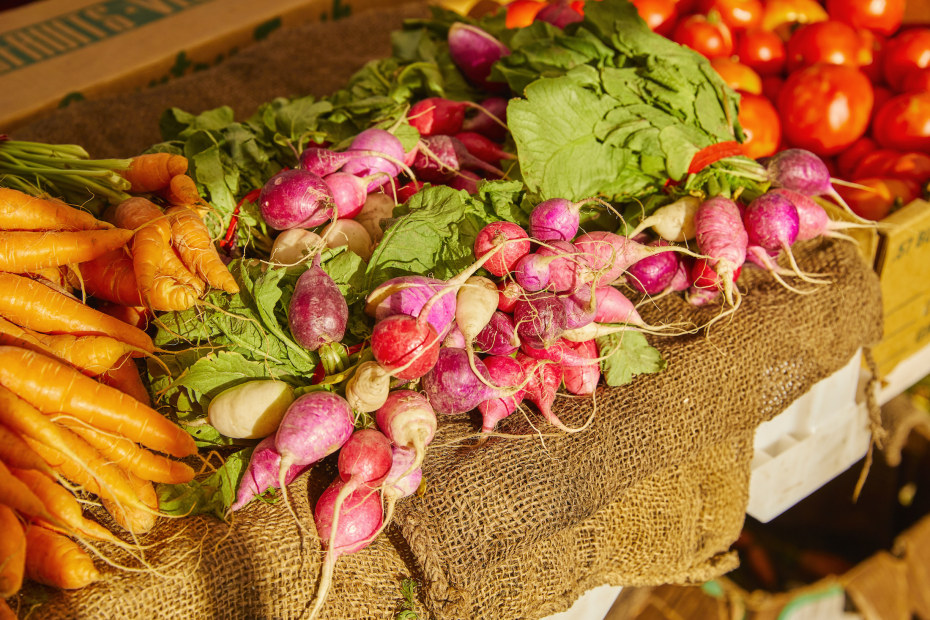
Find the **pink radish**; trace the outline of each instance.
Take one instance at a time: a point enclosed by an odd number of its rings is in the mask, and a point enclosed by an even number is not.
[[[332,218],[335,205],[332,193],[322,177],[309,171],[298,169],[292,169],[280,172],[267,181],[262,188],[259,197],[259,206],[262,218],[271,228],[278,230],[294,228],[308,228],[320,225]]]
[[[530,236],[534,239],[542,241],[570,241],[577,235],[580,223],[580,209],[595,199],[586,199],[574,202],[561,198],[554,198],[538,203],[530,213],[528,231]]]
[[[521,343],[520,348],[520,353],[522,356],[538,360],[553,362],[559,365],[563,368],[573,366],[581,366],[586,365],[590,362],[576,350],[573,342],[563,337],[546,348],[535,348],[525,343]],[[592,338],[589,336],[586,338],[580,338],[577,340],[581,341]],[[565,333],[571,333],[571,330]]]
[[[723,196],[716,196],[703,202],[695,215],[696,242],[699,252],[708,258],[707,263],[719,276],[719,280],[728,303],[735,306],[733,281],[735,272],[745,261],[749,239],[739,207],[735,202]],[[708,288],[702,286],[696,285],[700,288]]]
[[[566,432],[575,432],[582,429],[573,429],[566,426],[551,410],[558,390],[562,382],[563,372],[561,365],[553,363],[534,359],[519,353],[515,359],[523,365],[528,380],[526,384],[524,399],[532,402],[547,421],[554,426]]]
[[[452,326],[444,339],[441,346],[445,347],[466,348],[466,341],[464,335],[453,322]]]
[[[797,210],[790,200],[782,195],[768,192],[756,198],[744,208],[742,219],[748,238],[749,244],[756,245],[771,251],[783,250],[787,251],[796,239],[799,227],[799,219]]]
[[[371,177],[368,187],[369,193],[385,183],[388,179],[396,176],[407,167],[404,163],[406,152],[400,140],[390,132],[376,127],[372,127],[362,131],[353,138],[347,150],[350,153],[363,153],[364,155],[353,157],[342,166],[341,171],[360,177]],[[379,155],[371,155],[372,151]]]
[[[599,364],[597,360],[599,354],[595,340],[588,340],[578,343],[573,343],[573,348],[582,356],[591,361],[587,364],[578,366],[567,366],[563,368],[563,382],[567,391],[576,395],[590,395],[594,393],[601,376]]]
[[[386,527],[391,523],[397,501],[411,495],[417,491],[422,481],[422,469],[413,467],[415,456],[412,450],[394,445],[392,449],[392,462],[391,469],[381,486],[381,494],[384,504],[384,517],[380,526],[369,538],[368,542],[375,540]]]
[[[432,440],[436,432],[437,422],[435,413],[427,398],[418,392],[402,389],[391,392],[383,406],[378,409],[375,417],[378,428],[397,446],[411,450],[415,456],[411,464],[410,470],[419,468],[425,457],[426,447]]]
[[[253,499],[261,495],[270,488],[279,488],[279,467],[281,459],[280,454],[274,449],[275,437],[271,435],[260,441],[253,451],[248,465],[238,487],[236,499],[229,508],[229,512],[234,512],[244,507]],[[310,465],[292,465],[289,471],[285,474],[283,481],[285,485],[289,485],[301,473],[307,469]]]
[[[556,293],[560,293],[573,290],[581,284],[581,263],[578,249],[569,241],[554,240],[548,242],[537,250],[536,254],[543,257],[555,257],[548,265],[549,288]]]
[[[379,321],[395,314],[403,314],[416,317],[430,298],[445,286],[445,282],[425,276],[412,275],[393,278],[383,283],[370,293],[366,301],[365,312]],[[443,338],[448,332],[455,317],[456,299],[455,295],[444,295],[431,307],[427,320]]]
[[[549,286],[551,276],[549,266],[554,260],[563,260],[556,256],[549,256],[538,253],[528,253],[519,259],[513,268],[512,273],[514,279],[524,291],[533,293],[544,290]]]
[[[612,286],[603,286],[595,288],[596,308],[594,321],[598,323],[626,323],[641,326],[646,325],[637,311],[632,301],[627,298],[620,290]]]
[[[830,219],[825,209],[809,196],[784,188],[775,188],[767,193],[780,195],[788,199],[796,207],[799,218],[799,226],[796,241],[807,241],[821,236],[850,239],[852,238],[836,231],[854,228],[875,228],[874,224],[857,224],[849,222],[843,222]]]
[[[332,193],[336,209],[335,216],[341,219],[352,219],[361,212],[368,195],[368,179],[359,177],[342,171],[328,174],[323,178]]]
[[[443,415],[462,413],[472,410],[480,402],[490,397],[491,391],[487,384],[488,374],[482,360],[473,357],[471,361],[467,352],[463,349],[445,347],[440,350],[437,362],[431,370],[422,377],[421,386],[435,412]],[[474,373],[473,367],[481,374],[481,378]]]
[[[576,238],[573,243],[579,252],[584,272],[581,276],[582,282],[592,282],[596,287],[614,282],[634,263],[656,253],[670,251],[686,251],[675,246],[662,247],[658,246],[650,247],[618,234],[605,231],[594,231],[589,233],[585,233]]]
[[[585,284],[570,293],[558,297],[564,308],[566,317],[564,323],[565,329],[576,329],[584,326],[594,321],[596,316],[597,306],[596,291],[589,285]]]
[[[475,84],[491,92],[506,88],[506,84],[489,81],[491,69],[495,62],[510,53],[509,48],[485,31],[475,26],[456,21],[450,28],[448,34],[448,39],[449,52],[454,63],[467,78]]]
[[[530,251],[530,242],[526,231],[515,223],[504,221],[497,221],[486,225],[476,236],[473,249],[475,257],[479,259],[494,250],[500,249],[483,264],[484,268],[492,274],[500,277],[510,272],[518,260]]]
[[[664,252],[647,257],[638,261],[629,267],[625,276],[625,280],[632,288],[645,294],[654,295],[662,292],[668,288],[676,274],[681,260],[678,254],[673,252]],[[647,245],[669,245],[666,241],[660,240]]]
[[[513,358],[507,356],[491,355],[482,359],[489,374],[489,381],[500,388],[487,399],[478,403],[477,407],[482,416],[482,433],[489,433],[494,430],[498,422],[514,412],[524,397],[525,372],[523,366]]]
[[[348,320],[348,306],[345,298],[330,276],[315,264],[310,267],[298,278],[288,308],[288,323],[291,333],[298,344],[312,352],[328,342],[340,342],[344,336]]]
[[[404,379],[415,379],[422,376],[433,367],[438,357],[441,339],[434,328],[429,323],[404,314],[397,314],[378,321],[374,326],[371,338],[371,351],[378,363],[397,378]]]

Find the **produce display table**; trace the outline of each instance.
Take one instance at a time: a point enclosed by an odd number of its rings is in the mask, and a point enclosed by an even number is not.
[[[744,299],[736,312],[693,334],[649,337],[668,365],[661,373],[637,376],[627,386],[599,389],[594,400],[558,398],[555,410],[568,426],[581,426],[596,407],[591,425],[579,434],[558,433],[534,414],[510,416],[498,430],[521,438],[496,438],[474,448],[476,423],[470,415],[445,416],[424,463],[425,492],[398,503],[394,524],[371,547],[339,560],[322,618],[393,618],[401,607],[403,579],[416,579],[420,618],[539,618],[567,609],[583,592],[600,585],[641,585],[701,581],[734,569],[737,557],[729,549],[741,529],[746,509],[754,430],[881,337],[881,308],[877,278],[849,242],[825,240],[800,244],[795,252],[804,271],[830,275],[831,283],[802,296],[784,289],[763,271],[747,267],[738,282]],[[155,572],[130,572],[104,566],[105,580],[71,593],[30,587],[22,596],[23,611],[38,600],[33,617],[300,618],[315,593],[321,553],[312,529],[303,533],[283,505],[255,502],[224,523],[212,517],[165,519],[141,540]],[[337,88],[367,59],[387,54],[389,34],[404,17],[424,14],[425,5],[415,4],[280,32],[215,68],[142,92],[76,104],[14,133],[14,138],[82,144],[94,157],[128,156],[158,141],[157,120],[163,109],[173,105],[194,113],[219,105],[231,105],[240,117],[274,96],[309,92],[323,94]],[[674,294],[639,307],[648,324],[680,322],[704,326],[721,311],[718,304],[695,308]],[[302,524],[311,524],[310,508],[333,475],[332,463],[324,462],[290,486],[294,507]],[[118,550],[101,547],[111,559],[131,564]]]

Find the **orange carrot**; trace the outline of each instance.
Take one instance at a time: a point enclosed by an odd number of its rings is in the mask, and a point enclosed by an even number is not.
[[[40,499],[22,482],[14,477],[6,465],[0,460],[0,504],[5,505],[23,515],[27,516],[53,519],[46,510]]]
[[[111,228],[110,224],[99,220],[89,213],[66,204],[56,199],[38,198],[17,190],[6,188],[0,188],[0,230],[27,230],[31,231],[54,230],[89,230]]]
[[[192,480],[195,474],[194,470],[186,464],[150,451],[125,438],[105,433],[73,419],[60,418],[55,421],[63,425],[99,451],[103,456],[144,480],[172,484],[186,483]]]
[[[126,249],[121,248],[110,251],[98,258],[79,264],[76,279],[75,286],[82,282],[87,294],[97,299],[128,306],[141,306],[143,302],[134,270],[132,255]]]
[[[51,334],[94,335],[109,336],[145,351],[152,352],[154,348],[151,338],[144,332],[112,317],[104,314],[41,283],[19,275],[0,272],[0,316],[16,324],[39,332]]]
[[[120,227],[130,227],[137,230],[132,242],[134,272],[143,298],[152,309],[166,311],[187,309],[194,305],[198,296],[204,292],[204,284],[201,279],[189,271],[171,247],[171,228],[165,215],[157,205],[141,197],[133,197],[120,204],[114,214],[114,219]]]
[[[199,212],[209,209],[209,206],[200,194],[193,179],[184,173],[173,177],[165,191],[161,193],[170,205],[182,206],[186,206]]]
[[[192,210],[184,206],[173,206],[166,210],[172,230],[172,241],[186,266],[196,273],[212,287],[222,289],[229,293],[234,294],[239,292],[238,285],[226,266],[222,261],[211,238],[208,230],[202,219]]]
[[[140,351],[123,342],[107,336],[75,336],[68,334],[46,334],[23,328],[0,317],[0,345],[11,345],[26,348],[47,355],[74,366],[89,376],[97,376],[112,368],[124,355],[141,355]]]
[[[118,319],[128,324],[143,330],[147,329],[151,320],[154,316],[150,310],[141,305],[135,306],[122,304],[111,302],[104,302],[97,305],[98,310],[108,315]]]
[[[84,587],[98,580],[100,576],[91,559],[77,544],[69,538],[36,524],[29,524],[25,532],[26,544],[25,577],[42,584],[65,589],[75,589]]]
[[[20,436],[3,424],[0,424],[0,462],[5,463],[8,467],[20,469],[36,470],[46,476],[54,477],[54,473],[51,469],[26,443]]]
[[[187,456],[196,453],[196,446],[191,436],[160,413],[114,388],[107,386],[52,358],[18,347],[0,346],[0,384],[44,413],[60,413],[78,418],[102,430],[119,434],[148,447],[176,457]]]
[[[142,380],[139,369],[131,358],[131,354],[126,354],[112,365],[109,369],[98,376],[97,380],[104,384],[117,389],[147,406],[152,406],[150,395]]]
[[[99,523],[85,518],[80,504],[71,492],[58,483],[32,470],[10,469],[14,476],[25,484],[41,500],[48,511],[52,516],[56,517],[58,521],[79,534],[101,540],[115,542],[119,541],[112,533]]]
[[[130,192],[135,193],[147,193],[161,190],[167,187],[173,177],[186,172],[188,167],[188,161],[184,156],[167,153],[151,153],[133,157],[128,169],[120,171],[121,176],[129,180],[131,185]]]
[[[74,286],[69,278],[70,272],[67,266],[55,266],[33,271],[22,274],[28,277],[41,281],[56,290],[70,293],[73,288],[80,288]]]
[[[17,593],[21,587],[24,573],[24,567],[26,552],[26,540],[22,526],[15,512],[5,505],[0,504],[0,602],[5,598],[11,597]],[[0,620],[4,617],[0,611]]]
[[[130,485],[139,500],[150,509],[141,510],[133,506],[125,504],[120,505],[106,498],[102,498],[102,504],[119,526],[134,534],[141,534],[149,531],[156,525],[156,517],[154,513],[158,510],[158,499],[152,482],[144,480],[129,472],[125,472],[128,477]]]
[[[117,228],[112,228],[105,230],[73,231],[0,231],[0,270],[15,273],[31,272],[49,267],[53,267],[73,263],[81,263],[95,258],[106,252],[124,246],[132,237],[133,231]]]

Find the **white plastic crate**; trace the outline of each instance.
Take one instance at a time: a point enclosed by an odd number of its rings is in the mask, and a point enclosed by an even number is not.
[[[548,616],[542,620],[603,620],[615,602],[623,587],[619,586],[604,585],[590,589],[576,600],[572,607],[563,612]]]
[[[847,469],[866,454],[870,440],[867,408],[855,401],[860,375],[861,353],[857,352],[845,367],[814,385],[808,392],[771,420],[756,428],[747,513],[761,522],[770,521]]]

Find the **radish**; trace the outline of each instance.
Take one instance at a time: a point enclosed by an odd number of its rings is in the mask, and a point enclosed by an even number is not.
[[[561,365],[550,362],[537,360],[518,353],[516,360],[522,364],[527,376],[524,398],[534,404],[542,415],[549,423],[566,432],[576,432],[584,429],[588,425],[575,429],[569,428],[552,412],[551,407],[555,399],[558,389],[562,382],[563,372]]]
[[[224,390],[211,399],[207,408],[208,423],[224,436],[239,439],[255,439],[267,437],[275,432],[285,412],[295,398],[293,387],[285,382],[271,379],[258,379],[244,382]]]
[[[326,599],[331,583],[336,561],[340,556],[360,551],[374,540],[374,535],[381,527],[383,520],[383,511],[379,494],[365,488],[357,489],[348,495],[343,502],[344,517],[338,525],[333,523],[336,499],[345,485],[340,479],[335,479],[323,493],[315,505],[314,516],[317,532],[326,549],[326,554],[321,570],[321,575],[318,589],[309,614],[309,620],[316,618]]]
[[[498,306],[498,310],[507,313],[511,313],[518,299],[525,298],[525,292],[521,286],[512,280],[503,280],[497,283],[499,293]]]
[[[429,323],[404,314],[395,314],[375,323],[371,338],[371,352],[382,367],[395,377],[409,380],[421,377],[433,367],[439,355],[441,339],[434,328]]]
[[[413,451],[414,457],[410,465],[410,470],[419,468],[425,458],[426,448],[434,437],[437,426],[437,420],[434,410],[425,396],[412,390],[401,389],[391,392],[386,401],[377,411],[375,418],[377,426],[395,445]]]
[[[353,138],[346,152],[353,154],[359,153],[364,155],[353,157],[342,166],[341,171],[360,177],[373,177],[368,186],[368,192],[375,190],[386,182],[390,178],[395,177],[406,168],[409,175],[409,169],[404,163],[406,152],[400,140],[390,132],[376,127],[372,127],[362,131]]]
[[[753,200],[743,211],[742,221],[747,233],[749,244],[756,245],[770,251],[784,250],[788,251],[796,239],[799,227],[799,219],[797,210],[790,200],[781,195],[767,192]]]
[[[496,284],[487,278],[480,276],[472,276],[467,279],[465,283],[459,290],[456,297],[455,322],[465,339],[468,346],[473,342],[475,338],[486,326],[496,311],[499,295]]]
[[[584,18],[582,14],[571,6],[567,0],[556,0],[555,2],[549,3],[536,13],[534,17],[534,21],[543,21],[549,23],[558,28],[563,29],[570,24],[582,21]]]
[[[412,180],[397,188],[396,193],[396,200],[397,204],[403,204],[427,185],[424,182],[416,180]]]
[[[553,198],[536,204],[530,215],[528,230],[530,236],[536,240],[545,241],[559,240],[564,241],[570,241],[577,235],[580,223],[580,209],[596,199],[590,198],[574,202],[561,198]]]
[[[585,284],[568,294],[564,295],[558,297],[565,310],[566,317],[564,323],[564,329],[576,329],[584,326],[594,321],[597,306],[595,290],[589,285]]]
[[[833,238],[843,238],[854,242],[853,238],[836,231],[853,228],[874,228],[875,224],[858,224],[831,220],[825,209],[809,196],[785,188],[775,188],[767,193],[780,195],[788,199],[796,207],[799,218],[799,226],[796,241],[806,241],[822,236]]]
[[[518,260],[530,252],[530,242],[526,231],[515,223],[504,221],[497,221],[486,225],[478,234],[475,239],[473,251],[475,256],[479,259],[494,250],[499,249],[496,254],[487,259],[483,267],[492,274],[500,277],[510,272]]]
[[[373,412],[383,406],[389,396],[391,375],[376,362],[372,361],[367,361],[360,364],[346,385],[345,391],[347,401],[354,410],[362,412]]]
[[[651,228],[662,239],[672,242],[683,242],[695,237],[694,215],[702,201],[696,196],[686,195],[669,204],[660,207],[650,215],[642,220],[630,234],[629,237],[635,237],[647,228]]]
[[[559,339],[565,328],[566,312],[563,305],[555,295],[547,293],[526,299],[519,300],[515,306],[513,314],[517,332],[520,340],[535,348],[546,348]]]
[[[590,360],[589,364],[563,367],[563,382],[567,391],[576,395],[590,395],[594,393],[601,376],[598,360],[598,349],[595,340],[589,340],[577,343],[573,343],[572,347],[582,356]]]
[[[455,134],[455,138],[458,139],[473,156],[495,166],[499,166],[501,160],[515,159],[515,155],[506,151],[497,143],[485,136],[476,132],[462,131]]]
[[[251,455],[249,463],[238,486],[236,499],[229,507],[228,513],[236,511],[244,507],[253,499],[261,495],[270,488],[280,488],[280,468],[281,455],[274,449],[275,437],[272,435],[265,438],[256,445]],[[294,464],[290,467],[283,477],[283,484],[288,485],[310,466]]]
[[[602,286],[595,289],[596,308],[594,317],[594,321],[598,323],[626,323],[641,326],[646,326],[633,303],[618,289],[612,286]]]
[[[741,266],[733,270],[728,284],[724,282],[720,273],[712,267],[710,259],[700,258],[695,260],[692,266],[690,275],[691,283],[687,296],[687,301],[693,305],[699,306],[704,305],[716,299],[720,292],[735,283],[741,271]]]
[[[528,253],[519,259],[513,268],[513,277],[516,282],[525,292],[537,292],[546,289],[549,285],[551,276],[549,266],[554,260],[562,260],[557,256],[548,256],[537,253]]]
[[[314,351],[329,342],[340,342],[344,336],[348,320],[348,306],[345,298],[330,276],[317,265],[312,265],[297,280],[288,308],[288,326],[297,343],[309,350]]]
[[[462,125],[462,130],[479,133],[497,142],[501,142],[506,138],[508,131],[506,124],[506,112],[508,99],[498,96],[491,96],[481,101],[479,110],[475,115],[471,116],[466,115]]]
[[[421,136],[427,136],[439,134],[452,135],[461,131],[466,111],[471,102],[455,101],[436,96],[422,99],[412,104],[407,114],[407,122],[413,127],[417,129]]]
[[[393,215],[393,210],[396,204],[391,197],[383,193],[377,192],[373,192],[368,195],[360,212],[353,219],[363,225],[374,243],[378,243],[382,239],[384,231],[381,226],[382,220],[390,219]]]
[[[462,413],[472,410],[482,401],[487,399],[491,394],[491,390],[486,383],[488,379],[488,374],[482,360],[472,357],[471,361],[465,349],[445,347],[440,350],[437,362],[432,369],[421,378],[421,387],[435,411],[440,414],[453,414]],[[476,375],[473,367],[477,369],[481,376]]]
[[[472,195],[477,193],[479,185],[483,178],[475,173],[467,170],[459,171],[459,172],[445,183],[446,185],[454,189],[465,191]]]
[[[575,332],[585,332],[595,323],[588,326],[575,330],[568,330],[564,332],[563,337],[546,348],[535,348],[524,342],[520,346],[520,354],[529,358],[552,362],[564,367],[588,365],[589,360],[578,353],[573,342],[564,337],[564,333],[571,335]],[[578,336],[577,341],[590,340],[593,336]]]
[[[411,316],[418,316],[422,308],[433,295],[444,287],[445,282],[425,276],[412,275],[393,278],[384,282],[371,292],[366,299],[365,312],[379,321],[394,314],[403,314]],[[445,337],[449,330],[455,317],[456,299],[455,295],[444,295],[431,307],[427,319],[441,337]]]
[[[322,230],[322,237],[328,247],[333,248],[344,246],[367,262],[370,258],[373,250],[373,242],[364,225],[354,220],[348,219],[338,219]]]
[[[292,228],[308,228],[320,225],[332,218],[335,205],[332,193],[324,180],[318,175],[308,171],[299,169],[290,169],[277,173],[264,184],[259,195],[259,207],[262,218],[272,229],[281,230]]]
[[[625,277],[626,282],[635,290],[650,295],[661,293],[669,287],[679,268],[680,258],[676,252],[664,252],[650,256],[636,262],[628,268]],[[668,241],[660,240],[647,245],[668,245]]]
[[[411,167],[418,178],[428,181],[441,182],[463,170],[476,170],[497,178],[502,178],[506,176],[502,170],[472,155],[461,141],[452,136],[439,135],[421,137],[418,147],[418,154]]]
[[[622,235],[605,231],[594,231],[580,235],[574,240],[573,244],[580,254],[582,266],[580,277],[582,282],[593,283],[596,287],[609,284],[618,279],[631,265],[644,258],[660,252],[673,251],[688,252],[684,249],[676,246],[647,246]]]
[[[509,314],[497,310],[493,314],[489,322],[477,335],[475,339],[476,351],[492,355],[509,355],[519,349],[520,341],[516,333],[513,320]]]
[[[361,212],[368,195],[368,177],[362,178],[346,172],[339,171],[322,177],[332,193],[336,209],[335,214],[338,219],[352,219]]]
[[[317,254],[325,245],[320,236],[313,232],[302,228],[293,228],[284,231],[276,236],[270,252],[269,261],[277,265],[292,266],[309,259]]]
[[[696,244],[700,253],[708,257],[707,265],[719,275],[719,281],[728,303],[732,306],[738,305],[738,297],[734,298],[734,292],[738,295],[733,286],[735,272],[745,261],[749,237],[743,223],[739,206],[733,201],[723,196],[716,196],[703,202],[695,215]],[[698,285],[697,288],[711,288]]]
[[[464,335],[453,322],[452,326],[444,339],[441,346],[445,347],[466,348],[466,341]]]
[[[501,58],[510,54],[509,48],[481,28],[461,22],[455,22],[450,28],[447,37],[450,55],[453,61],[467,79],[488,91],[493,92],[506,89],[506,83],[490,82],[489,78],[492,66]]]
[[[553,240],[546,243],[535,252],[542,257],[555,257],[548,265],[548,275],[549,279],[548,288],[554,292],[559,293],[573,290],[581,284],[582,269],[578,250],[571,242],[559,240]]]
[[[522,401],[524,396],[525,371],[522,365],[514,359],[508,356],[490,355],[483,359],[489,375],[490,382],[500,388],[488,398],[478,403],[477,407],[482,416],[482,433],[489,433],[494,430],[498,422],[513,413]]]

